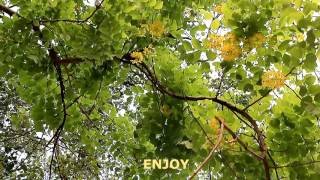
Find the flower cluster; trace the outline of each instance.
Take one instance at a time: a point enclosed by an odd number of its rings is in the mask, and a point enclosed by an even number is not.
[[[231,43],[225,43],[221,49],[221,54],[224,61],[232,61],[236,58],[240,56],[241,52],[241,49],[239,45]]]
[[[300,42],[304,41],[305,37],[303,33],[296,33],[296,38],[298,42]]]
[[[141,52],[135,51],[131,53],[130,56],[135,59],[132,60],[133,65],[134,64],[137,64],[142,62],[144,58],[143,53]]]
[[[162,36],[165,32],[165,27],[162,22],[157,20],[150,24],[148,26],[149,33],[154,37],[157,37],[158,38]]]
[[[273,88],[277,88],[282,87],[285,83],[286,78],[285,76],[282,72],[274,71],[268,71],[270,72],[265,72],[262,77],[262,86],[264,87]]]
[[[150,45],[149,47],[145,47],[143,51],[143,53],[146,57],[147,56],[152,53],[152,48]]]
[[[225,37],[225,41],[229,43],[237,43],[238,41],[238,39],[235,33],[229,32],[231,33],[227,33],[224,37]]]
[[[206,46],[209,48],[216,49],[220,51],[221,51],[221,55],[224,61],[232,61],[241,55],[241,50],[237,37],[234,33],[229,33],[224,36],[212,35],[209,36],[208,43]]]
[[[133,58],[132,63],[135,64],[141,63],[143,61],[144,57],[148,57],[149,55],[153,53],[153,49],[152,45],[148,45],[150,46],[144,48],[143,51],[135,51],[130,54],[131,57]]]
[[[206,47],[214,49],[220,49],[222,44],[223,44],[224,39],[223,36],[219,36],[214,34],[210,34],[209,36],[209,40],[208,38],[209,41],[207,41]]]
[[[165,104],[166,105],[161,106],[160,108],[160,112],[166,116],[166,117],[171,116],[169,115],[173,112],[172,111],[169,106]]]
[[[220,14],[223,14],[222,10],[222,6],[220,5],[216,5],[214,8],[214,12],[216,12]]]
[[[213,117],[210,121],[210,122],[209,126],[213,129],[216,129],[217,125],[216,127],[216,121],[218,121],[214,118]]]
[[[248,38],[248,42],[250,47],[252,48],[256,48],[261,47],[263,43],[264,43],[266,39],[264,35],[261,33],[259,32],[252,35],[252,36]]]
[[[146,35],[148,29],[148,25],[146,24],[141,24],[140,27],[136,33],[137,36],[142,37]]]

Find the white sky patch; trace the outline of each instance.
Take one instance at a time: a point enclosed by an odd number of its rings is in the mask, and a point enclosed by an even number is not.
[[[84,0],[84,4],[88,6],[95,6],[95,4],[96,0]],[[101,1],[97,0],[98,1],[100,2]]]

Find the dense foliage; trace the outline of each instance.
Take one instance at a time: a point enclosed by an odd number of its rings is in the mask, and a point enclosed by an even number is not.
[[[203,179],[319,179],[320,97],[319,70],[320,4],[318,0],[137,0],[97,0],[93,3],[81,0],[0,0],[0,179],[16,178],[39,179],[183,179],[193,176]],[[190,159],[187,169],[143,170],[143,159]]]

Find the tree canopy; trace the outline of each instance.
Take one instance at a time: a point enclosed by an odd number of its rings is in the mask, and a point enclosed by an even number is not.
[[[77,0],[0,0],[0,179],[184,179],[188,178],[207,179],[320,179],[320,120],[320,52],[319,48],[320,26],[320,4],[318,0],[105,0],[88,1]],[[144,169],[144,159],[189,159],[187,169]]]

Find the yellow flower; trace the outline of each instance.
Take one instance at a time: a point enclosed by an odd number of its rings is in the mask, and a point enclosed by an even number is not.
[[[236,58],[240,56],[241,52],[240,46],[235,44],[230,43],[227,43],[223,44],[223,45],[221,49],[221,54],[224,61],[232,61]]]
[[[167,118],[172,112],[172,111],[169,106],[165,104],[166,105],[161,106],[160,109],[161,114],[162,112]]]
[[[252,49],[248,41],[248,39],[244,39],[243,42],[243,47],[242,48],[244,52],[247,52],[251,50]]]
[[[164,34],[165,30],[165,27],[162,22],[157,20],[158,21],[156,21],[151,24],[149,24],[149,33],[154,37],[160,37]]]
[[[220,49],[222,45],[224,40],[222,36],[219,36],[214,34],[210,34],[208,40],[208,41],[205,45],[206,47],[214,49]]]
[[[143,51],[143,54],[146,56],[152,53],[152,49],[149,47],[145,47]]]
[[[148,25],[144,24],[143,23],[136,33],[136,35],[142,37],[143,35],[144,37],[147,31]]]
[[[240,56],[241,54],[241,49],[239,44],[238,39],[235,33],[231,32],[223,36],[219,36],[214,34],[210,34],[208,40],[205,45],[206,47],[216,49],[221,51],[221,54],[224,61],[231,61]]]
[[[135,51],[136,52],[133,52],[129,55],[133,58],[135,59],[133,60],[132,61],[133,64],[141,63],[142,62],[144,57],[143,58],[143,53]]]
[[[249,44],[251,47],[256,48],[261,47],[263,43],[264,43],[266,38],[265,37],[263,34],[258,32],[259,33],[256,33],[252,36],[248,38]]]
[[[214,141],[214,135],[210,134],[207,135],[209,136],[205,138],[205,140],[204,144],[202,144],[201,148],[209,151],[212,149],[212,144],[210,143]]]
[[[285,83],[286,78],[284,74],[282,72],[274,71],[268,71],[270,72],[265,72],[262,76],[262,86],[264,87],[273,88],[277,88],[282,87]]]
[[[300,42],[304,41],[305,38],[303,33],[297,33],[296,36],[297,41]]]
[[[234,145],[236,143],[237,139],[238,138],[234,138],[231,136],[232,137],[228,137],[226,140],[227,143],[231,145]]]
[[[223,14],[222,10],[222,6],[221,5],[217,5],[214,7],[214,11],[220,14]]]
[[[216,123],[218,121],[214,118],[212,118],[209,125],[212,129],[216,129],[217,128]]]
[[[237,41],[237,37],[235,33],[231,32],[230,32],[226,34],[225,37],[225,41],[232,43],[238,42]]]

